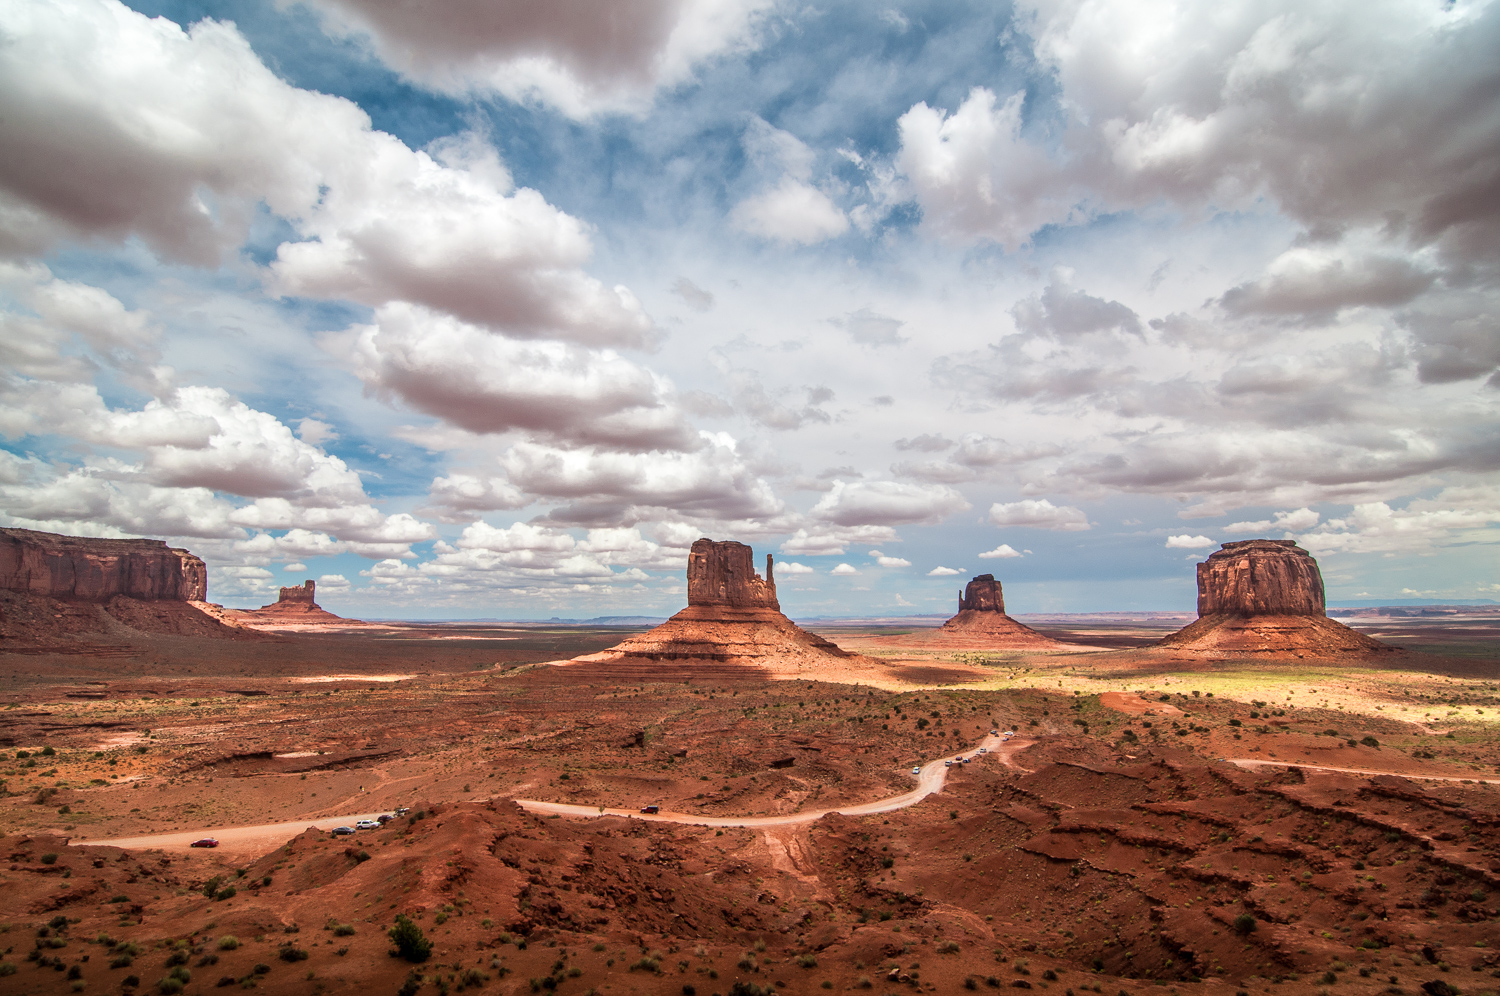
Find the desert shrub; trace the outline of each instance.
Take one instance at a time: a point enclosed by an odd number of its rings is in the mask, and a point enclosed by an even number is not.
[[[16,964],[9,962],[0,962],[0,977],[5,977],[15,974],[18,970]]]
[[[660,968],[660,960],[652,957],[648,955],[641,958],[627,967],[631,971],[642,970],[640,971],[658,972]]]
[[[340,937],[355,935],[356,931],[352,924],[345,923],[336,925],[333,929],[333,935]]]
[[[388,930],[388,936],[394,946],[391,951],[391,956],[400,957],[412,963],[420,963],[427,960],[431,952],[432,942],[427,939],[418,925],[404,915],[398,914],[393,927]]]
[[[308,959],[309,955],[307,951],[299,948],[292,944],[288,943],[281,946],[278,950],[278,956],[281,960],[291,963]]]
[[[760,986],[750,982],[738,980],[730,987],[728,996],[777,996],[777,991],[773,985]]]
[[[201,888],[202,894],[209,898],[213,898],[218,891],[223,876],[216,875],[206,880]]]
[[[422,977],[413,970],[410,972],[397,992],[398,996],[416,996],[420,989],[422,984]]]
[[[45,865],[52,865],[57,861],[58,857],[56,853],[43,854],[40,860]]]
[[[219,938],[217,944],[218,949],[225,951],[234,950],[238,948],[240,944],[238,938],[233,935],[224,935]]]
[[[1366,735],[1365,737],[1361,738],[1360,743],[1366,746],[1375,747],[1379,747],[1380,743],[1374,736]]]
[[[941,954],[958,953],[959,949],[959,945],[956,941],[949,940],[941,943],[936,947],[936,951]]]
[[[797,958],[796,962],[801,968],[808,969],[816,967],[818,963],[816,957],[810,953]]]
[[[1256,920],[1251,914],[1240,914],[1233,920],[1233,926],[1236,932],[1242,935],[1247,935],[1255,931],[1258,925]]]
[[[215,901],[223,901],[233,897],[237,893],[237,889],[233,886],[228,886],[215,893],[212,897]]]

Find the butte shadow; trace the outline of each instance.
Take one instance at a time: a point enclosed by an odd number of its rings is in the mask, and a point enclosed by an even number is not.
[[[1324,585],[1316,560],[1292,540],[1257,539],[1228,543],[1197,566],[1199,619],[1156,644],[1159,649],[1269,658],[1337,658],[1364,657],[1398,650],[1327,617]]]
[[[756,673],[773,678],[821,678],[880,677],[887,669],[879,661],[844,650],[826,639],[801,629],[782,613],[776,594],[772,557],[767,554],[765,578],[754,572],[751,547],[741,543],[701,538],[692,545],[687,568],[688,606],[659,626],[604,651],[563,662],[563,666],[603,666],[611,676],[655,676],[667,672],[715,675]]]

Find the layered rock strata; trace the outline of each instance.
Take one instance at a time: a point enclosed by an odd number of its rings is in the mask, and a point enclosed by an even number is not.
[[[224,623],[207,602],[207,568],[202,560],[185,549],[171,548],[162,540],[76,537],[24,529],[0,528],[0,639],[24,642],[87,635],[105,635],[127,639],[135,632],[217,638],[244,635]]]
[[[69,536],[23,529],[0,528],[0,588],[55,598],[105,602],[118,595],[145,601],[161,600],[187,602],[207,600],[207,568],[202,560],[184,549],[169,548],[163,540],[139,539],[101,539]]]
[[[751,547],[738,542],[702,539],[692,545],[687,570],[688,606],[661,625],[599,653],[577,658],[582,663],[617,664],[680,661],[696,661],[798,668],[845,661],[865,661],[858,655],[848,653],[824,638],[803,630],[781,613],[776,595],[772,557],[767,555],[765,578],[754,572]]]
[[[1393,648],[1326,617],[1324,585],[1316,560],[1292,540],[1256,539],[1227,543],[1197,566],[1199,619],[1161,641],[1160,646],[1175,649],[1236,653],[1312,655],[1321,654],[1364,654]]]

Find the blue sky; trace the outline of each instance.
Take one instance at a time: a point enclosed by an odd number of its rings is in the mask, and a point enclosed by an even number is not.
[[[1493,173],[1500,121],[1491,100],[1500,3],[1185,4],[1044,0],[1016,4],[803,4],[758,0],[578,0],[546,6],[456,0],[414,8],[387,0],[209,3],[24,0],[0,11],[1,142],[0,257],[0,524],[80,534],[166,537],[206,557],[214,601],[258,606],[284,584],[319,578],[324,605],[349,615],[424,617],[667,614],[683,604],[686,548],[698,535],[739,539],[777,556],[783,603],[793,615],[944,613],[969,575],[995,573],[1016,612],[1191,608],[1194,564],[1225,540],[1293,536],[1320,559],[1332,601],[1500,598],[1500,323]]]

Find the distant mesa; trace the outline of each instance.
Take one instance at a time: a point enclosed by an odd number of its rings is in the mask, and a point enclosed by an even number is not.
[[[219,607],[206,602],[208,576],[205,562],[185,549],[169,548],[163,540],[79,537],[15,528],[2,528],[0,538],[0,638],[23,640],[135,630],[142,632],[211,637],[242,636],[222,620]]]
[[[350,624],[355,622],[326,611],[315,602],[316,582],[308,578],[301,586],[280,587],[278,601],[255,610],[236,612],[236,617],[246,625],[259,628],[272,628],[289,625],[331,625]]]
[[[934,641],[954,645],[966,641],[976,648],[1006,649],[1011,648],[1040,649],[1067,647],[1006,615],[1002,586],[990,573],[973,577],[959,597],[958,612],[932,634]]]
[[[1396,649],[1326,617],[1325,588],[1316,560],[1292,540],[1257,539],[1227,543],[1197,566],[1199,619],[1161,641],[1159,646],[1172,649],[1255,654],[1365,654]]]
[[[874,664],[866,658],[845,651],[831,642],[801,629],[781,613],[775,586],[772,557],[767,554],[765,578],[754,571],[752,548],[742,543],[701,538],[692,545],[687,566],[688,606],[664,623],[600,653],[577,658],[577,662],[640,667],[647,670],[665,662],[694,662],[760,666],[779,671],[815,671],[833,665]]]

